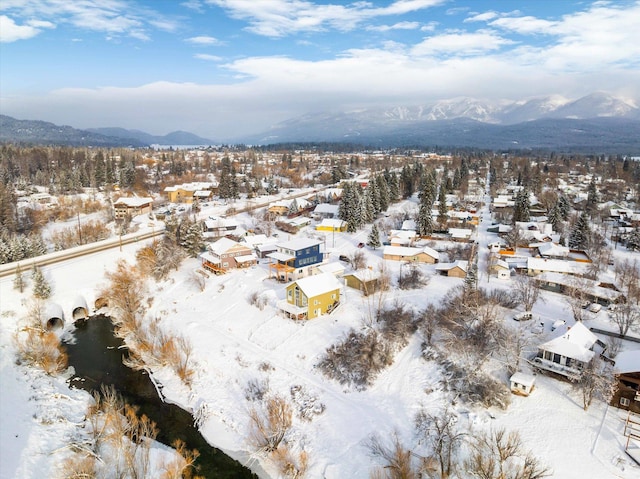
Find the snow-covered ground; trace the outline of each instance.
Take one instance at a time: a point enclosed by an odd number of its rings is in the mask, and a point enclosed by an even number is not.
[[[325,406],[325,411],[306,422],[295,415],[290,438],[296,450],[304,449],[309,455],[309,477],[344,478],[366,478],[378,459],[372,458],[366,445],[372,433],[388,438],[395,432],[403,443],[421,452],[412,433],[415,413],[420,409],[435,412],[450,405],[460,416],[461,425],[471,430],[502,426],[520,432],[525,446],[552,469],[554,478],[638,478],[640,470],[624,453],[623,412],[597,402],[586,412],[568,384],[540,375],[531,397],[514,397],[508,410],[472,408],[453,400],[439,385],[441,371],[434,362],[425,361],[421,355],[420,340],[416,337],[396,355],[393,365],[382,372],[371,387],[361,393],[327,379],[315,366],[328,346],[341,339],[350,328],[362,328],[372,304],[356,290],[343,288],[342,304],[333,314],[306,322],[289,321],[276,312],[275,303],[284,297],[284,286],[269,278],[268,267],[263,262],[255,267],[209,278],[203,292],[188,278],[200,263],[190,258],[166,281],[152,286],[153,303],[148,315],[161,318],[162,327],[187,337],[192,344],[196,376],[191,390],[187,390],[168,369],[153,371],[169,400],[207,416],[201,431],[210,443],[227,451],[248,451],[249,412],[256,404],[245,399],[248,381],[268,382],[269,392],[291,399],[291,388],[299,385],[306,396]],[[0,478],[33,478],[46,476],[56,458],[56,450],[64,445],[87,400],[86,393],[68,390],[62,379],[44,377],[14,364],[12,336],[25,309],[21,301],[30,294],[29,288],[22,296],[12,289],[12,277],[0,279],[1,326],[0,459]],[[45,268],[44,273],[53,286],[53,300],[63,306],[67,315],[72,301],[79,292],[92,302],[99,286],[104,284],[104,275],[121,255],[132,262],[137,245],[132,245]],[[460,279],[434,276],[434,266],[423,267],[432,279],[424,289],[403,291],[393,288],[384,298],[389,305],[396,301],[419,310],[431,303],[437,303]],[[366,241],[367,230],[353,235],[342,233],[327,237],[330,261],[337,261],[338,255],[354,253],[359,242]],[[543,292],[545,302],[538,301],[533,313],[549,318],[571,318],[568,306],[559,294]],[[490,218],[485,214],[478,234],[479,248],[496,238],[485,230]],[[250,304],[248,295],[257,291],[268,299],[263,311]],[[481,286],[509,288],[509,282],[480,276]],[[381,251],[364,248],[369,266],[382,262]],[[394,278],[399,273],[400,263],[386,262]],[[265,472],[275,477],[274,467],[262,461]],[[606,321],[606,312],[601,311],[591,322]],[[550,332],[539,335],[542,343]]]

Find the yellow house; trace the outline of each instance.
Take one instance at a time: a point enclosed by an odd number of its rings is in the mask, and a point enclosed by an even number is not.
[[[165,187],[164,192],[167,196],[168,201],[172,203],[192,203],[195,196],[201,200],[204,199],[210,199],[215,191],[215,184],[208,182],[195,182],[191,183],[186,183],[179,185]]]
[[[426,246],[420,248],[416,247],[398,246],[389,245],[384,247],[383,252],[383,259],[388,260],[418,262],[423,263],[434,264],[439,262],[439,253],[430,247]]]
[[[347,225],[345,221],[338,219],[328,219],[324,218],[320,224],[316,225],[316,230],[319,231],[338,232],[342,232],[346,231]]]
[[[312,319],[325,314],[329,314],[340,304],[340,292],[341,284],[332,273],[323,273],[300,279],[287,286],[285,300],[279,302],[278,306],[283,312],[286,317],[293,319]]]

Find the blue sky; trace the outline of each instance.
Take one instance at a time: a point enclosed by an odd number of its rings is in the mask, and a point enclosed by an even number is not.
[[[1,0],[0,5],[0,112],[23,119],[38,119],[80,127],[122,126],[161,135],[180,128],[220,141],[264,130],[275,123],[306,113],[395,105],[414,105],[458,97],[515,100],[551,95],[576,98],[595,91],[606,91],[626,99],[640,100],[640,0],[606,1],[538,0],[386,0],[382,1],[242,0]]]

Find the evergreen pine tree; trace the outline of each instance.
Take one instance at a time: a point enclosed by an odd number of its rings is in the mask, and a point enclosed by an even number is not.
[[[379,235],[379,231],[377,225],[374,223],[372,226],[370,233],[368,237],[367,245],[372,248],[375,249],[379,248],[381,245],[380,237]]]
[[[446,225],[448,218],[448,211],[446,203],[446,194],[445,187],[444,183],[441,183],[438,196],[439,205],[438,206],[438,221],[442,227],[443,226]]]
[[[558,200],[558,205],[561,216],[561,218],[565,221],[567,221],[570,213],[571,211],[571,207],[568,200],[567,199],[563,194]]]
[[[583,212],[578,218],[575,223],[571,231],[569,238],[569,247],[576,249],[586,249],[588,245],[590,233],[590,229],[588,216],[586,212]]]
[[[469,292],[473,290],[477,289],[478,273],[477,269],[477,265],[475,261],[471,261],[468,266],[468,270],[464,282],[464,286],[465,292]]]
[[[13,282],[13,287],[15,290],[19,290],[20,293],[23,293],[25,285],[25,281],[22,272],[20,265],[18,264],[16,267],[15,274],[15,278]]]
[[[388,182],[389,188],[389,199],[390,203],[396,202],[398,199],[400,194],[399,189],[399,180],[397,174],[394,172],[389,174],[389,178]]]
[[[530,206],[529,193],[527,189],[523,187],[518,193],[516,197],[514,206],[513,223],[518,222],[528,222],[530,219]]]
[[[586,207],[587,211],[592,212],[596,210],[598,201],[599,201],[595,175],[592,176],[587,192],[587,198]]]
[[[42,299],[48,299],[51,295],[51,287],[44,277],[40,269],[34,265],[33,270],[32,278],[33,282],[33,294],[35,298]]]
[[[548,214],[548,222],[552,225],[555,232],[559,232],[561,228],[561,223],[562,219],[558,203],[556,203],[550,210]]]
[[[629,236],[627,240],[626,245],[627,249],[631,251],[640,251],[640,231],[637,227]]]
[[[402,197],[406,199],[412,196],[414,191],[413,180],[412,172],[408,165],[405,165],[402,170],[401,175],[400,181],[401,185]]]
[[[377,181],[373,178],[369,183],[368,187],[365,191],[365,199],[370,202],[371,207],[370,214],[371,219],[364,222],[369,222],[374,218],[382,211],[380,194]]]
[[[198,255],[204,248],[203,230],[201,224],[195,222],[188,225],[182,237],[181,245],[191,257],[197,257]]]
[[[361,214],[362,222],[366,224],[371,222],[375,219],[376,215],[374,206],[373,201],[373,197],[375,194],[373,190],[369,188],[365,191],[363,200],[361,206]]]
[[[388,186],[382,175],[378,175],[376,178],[377,187],[379,196],[379,210],[378,212],[387,210],[389,206],[389,195]]]

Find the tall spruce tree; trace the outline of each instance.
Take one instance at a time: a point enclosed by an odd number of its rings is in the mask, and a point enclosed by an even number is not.
[[[33,270],[32,278],[33,282],[33,296],[39,299],[48,299],[51,295],[51,287],[44,277],[40,269],[34,265]]]
[[[447,224],[448,216],[448,211],[446,203],[446,188],[443,180],[443,182],[440,185],[438,197],[439,204],[438,207],[438,222],[440,223],[441,227]]]
[[[588,214],[583,212],[576,221],[571,231],[569,238],[569,247],[576,249],[585,249],[588,247],[590,234],[591,230],[590,230]]]
[[[516,197],[514,206],[513,223],[518,222],[528,222],[530,219],[530,206],[529,193],[527,188],[522,188],[518,193]]]
[[[379,232],[377,225],[373,223],[369,236],[368,235],[367,245],[373,249],[378,249],[381,245],[380,237]]]

